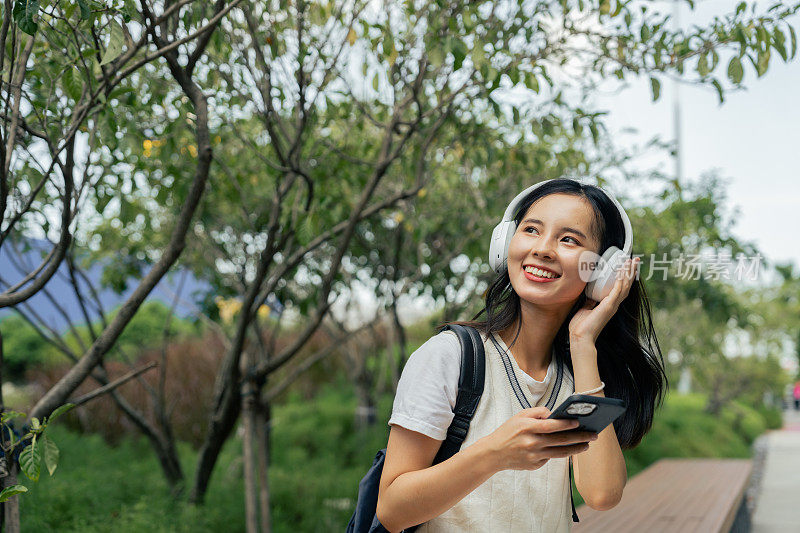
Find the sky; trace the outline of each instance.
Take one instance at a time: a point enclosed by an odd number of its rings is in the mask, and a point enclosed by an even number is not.
[[[773,53],[767,73],[759,79],[753,70],[745,69],[744,90],[727,93],[721,106],[714,88],[680,84],[680,92],[683,174],[686,180],[695,180],[705,172],[716,168],[727,183],[728,204],[740,208],[733,230],[738,238],[755,243],[769,260],[782,262],[791,261],[800,266],[800,130],[800,106],[797,101],[800,85],[800,51],[794,61],[785,64],[777,53]],[[673,104],[676,87],[670,80],[663,80],[661,99],[653,103],[648,77],[630,82],[629,87],[618,92],[605,91],[594,98],[597,107],[608,110],[606,122],[612,134],[623,144],[641,144],[658,134],[664,140],[674,140]],[[734,11],[737,3],[726,0],[709,0],[698,3],[693,13],[684,5],[679,16],[682,25],[703,24],[717,15]],[[672,173],[675,163],[665,155],[648,161]],[[636,134],[622,133],[625,128],[636,128]],[[794,24],[800,34],[800,18],[795,17]]]

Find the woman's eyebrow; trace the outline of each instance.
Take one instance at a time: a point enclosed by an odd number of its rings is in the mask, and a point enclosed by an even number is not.
[[[570,227],[564,227],[560,228],[563,231],[575,233],[584,239],[588,240],[588,237],[582,232],[577,229]],[[543,225],[545,224],[539,219],[530,219],[530,218],[523,221],[522,224],[529,223],[533,223]]]

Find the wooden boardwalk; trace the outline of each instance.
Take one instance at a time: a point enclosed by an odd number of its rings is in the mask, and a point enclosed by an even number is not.
[[[661,459],[628,481],[621,502],[609,511],[596,511],[584,505],[577,509],[580,522],[573,525],[572,531],[576,533],[603,532],[689,533],[693,532],[704,533],[729,532],[738,514],[744,514],[737,524],[747,520],[743,496],[751,473],[752,463],[749,459]]]

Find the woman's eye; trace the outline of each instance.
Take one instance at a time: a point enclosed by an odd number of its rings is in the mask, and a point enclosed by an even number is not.
[[[563,238],[566,239],[571,239],[574,244],[580,245],[580,242],[575,239],[576,238],[569,236],[567,236]],[[538,232],[538,230],[534,227],[528,227],[523,230],[526,232],[528,232],[528,230],[533,230]]]

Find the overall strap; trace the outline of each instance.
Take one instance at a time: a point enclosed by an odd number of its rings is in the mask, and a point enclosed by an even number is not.
[[[458,452],[466,436],[484,388],[485,372],[485,355],[483,341],[479,333],[475,328],[452,324],[444,327],[441,331],[450,330],[457,334],[461,347],[461,356],[460,373],[457,398],[454,410],[454,417],[447,431],[447,435],[440,448],[434,460],[434,465],[451,457]]]

